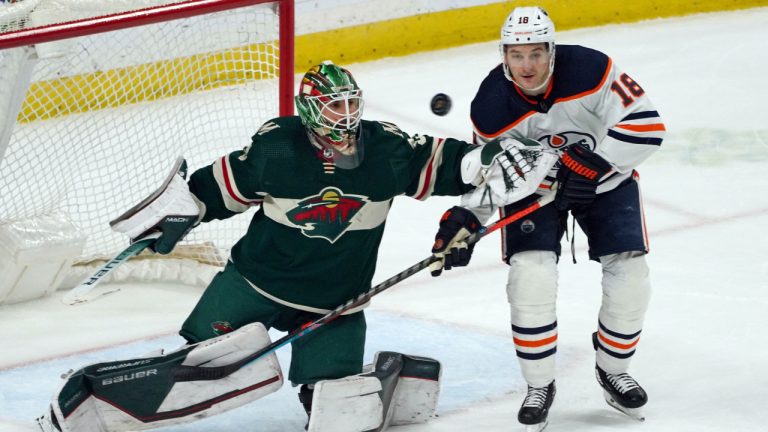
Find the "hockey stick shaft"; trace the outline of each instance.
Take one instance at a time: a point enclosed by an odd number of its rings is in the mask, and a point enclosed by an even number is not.
[[[101,292],[97,294],[93,292],[97,285],[109,274],[132,257],[139,254],[145,249],[152,245],[161,233],[157,232],[153,232],[145,237],[139,239],[131,244],[106,263],[63,296],[62,302],[68,305],[74,305],[84,303],[102,295],[117,291],[115,290]]]
[[[350,300],[314,321],[305,324],[263,348],[232,364],[215,367],[189,366],[179,366],[174,374],[177,381],[216,380],[227,376],[244,366],[311,332],[332,321],[346,312],[369,301],[371,298],[426,268],[440,258],[433,255],[378,284],[356,298]],[[492,224],[481,228],[467,239],[467,244],[474,244],[487,235],[508,225],[526,216],[553,201],[555,194],[554,186],[552,190],[524,208],[497,221]]]
[[[73,288],[62,298],[62,302],[69,305],[73,305],[87,302],[103,295],[118,291],[118,289],[93,291],[97,284],[106,276],[129,259],[151,246],[162,233],[158,231],[153,231],[139,237],[127,247],[77,286]],[[163,193],[176,175],[186,178],[187,166],[185,159],[179,156],[175,161],[171,170],[164,180],[161,186],[138,204],[108,223],[113,227],[118,223],[130,218],[142,209],[149,205]]]

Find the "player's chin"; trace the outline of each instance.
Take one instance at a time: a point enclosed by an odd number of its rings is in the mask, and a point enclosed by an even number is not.
[[[530,76],[521,76],[519,81],[520,85],[528,89],[533,89],[540,85],[541,78],[537,75],[532,75]]]

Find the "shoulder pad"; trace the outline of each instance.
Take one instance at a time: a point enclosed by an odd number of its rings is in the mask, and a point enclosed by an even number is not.
[[[305,130],[298,116],[290,116],[288,117],[280,117],[269,120],[262,125],[259,129],[252,137],[251,146],[245,151],[249,156],[273,158],[293,157],[295,147],[308,141]]]
[[[554,86],[557,93],[557,98],[566,98],[588,92],[596,91],[602,83],[604,78],[609,71],[611,63],[609,57],[600,51],[576,45],[557,45],[554,78]]]
[[[375,131],[387,135],[394,135],[401,138],[408,139],[409,135],[401,130],[398,126],[393,123],[382,121],[363,121],[363,128],[366,123],[374,127]]]
[[[530,107],[524,105],[514,93],[513,85],[505,76],[501,64],[491,71],[481,84],[476,95],[471,104],[471,120],[476,131],[481,135],[491,137],[497,135],[511,124],[515,123],[531,111]]]

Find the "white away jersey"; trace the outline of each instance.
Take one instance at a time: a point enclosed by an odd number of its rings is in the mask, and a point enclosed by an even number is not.
[[[473,123],[476,143],[481,144],[498,137],[525,137],[535,139],[561,151],[568,146],[577,143],[585,145],[610,162],[615,171],[598,186],[597,193],[613,189],[632,174],[632,170],[659,148],[665,133],[665,128],[658,113],[640,85],[614,65],[610,58],[599,51],[575,45],[557,45],[554,74],[544,94],[534,97],[524,95],[511,81],[507,80],[500,65],[491,71],[481,84],[471,106],[471,118]],[[558,162],[547,181],[552,182],[559,166]]]

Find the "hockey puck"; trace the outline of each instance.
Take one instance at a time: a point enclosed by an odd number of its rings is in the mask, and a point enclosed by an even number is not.
[[[440,116],[444,116],[449,113],[452,106],[452,102],[450,97],[443,93],[438,93],[431,99],[430,106],[431,109],[434,114]]]

